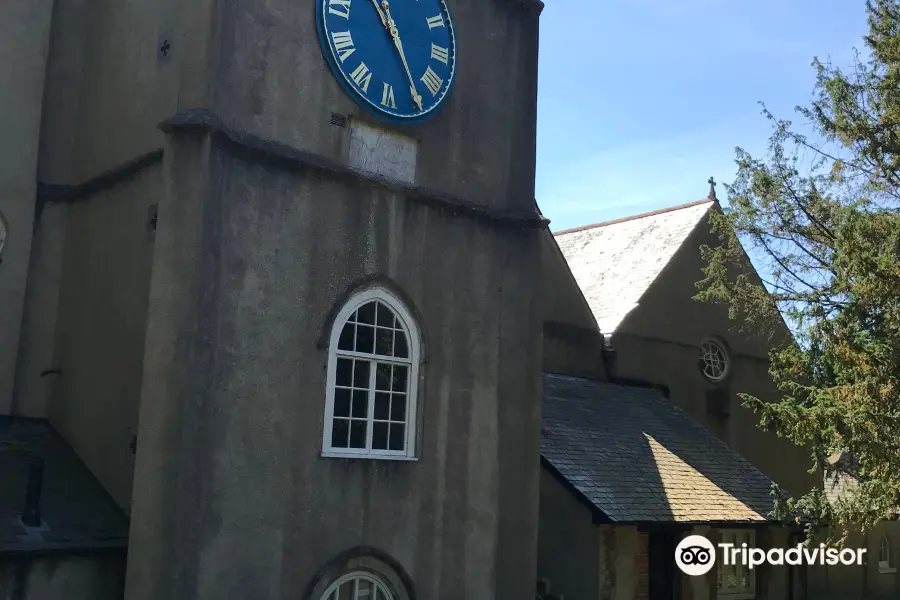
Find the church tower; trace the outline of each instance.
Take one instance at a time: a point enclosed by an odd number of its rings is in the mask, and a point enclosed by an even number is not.
[[[538,492],[541,348],[538,302],[539,234],[546,225],[534,202],[539,0],[241,0],[196,0],[170,5],[159,51],[174,109],[160,126],[164,136],[143,358],[125,600],[331,599],[524,599],[533,596]]]

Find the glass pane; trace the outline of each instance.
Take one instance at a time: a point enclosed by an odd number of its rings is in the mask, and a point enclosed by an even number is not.
[[[408,369],[406,366],[394,365],[393,369],[392,386],[392,391],[399,392],[406,392],[407,390]]]
[[[357,600],[372,600],[373,587],[371,582],[362,579],[358,579]]]
[[[357,418],[366,418],[368,414],[368,391],[358,391],[353,391],[353,396],[352,417]]]
[[[335,381],[336,385],[344,387],[351,387],[352,383],[352,374],[353,362],[351,359],[339,358],[337,360],[336,373],[336,377]]]
[[[376,450],[386,450],[388,447],[388,423],[379,423],[377,422],[373,424],[373,435],[372,448]]]
[[[350,417],[350,401],[351,393],[349,389],[335,388],[334,407],[334,417]]]
[[[351,422],[350,433],[350,441],[349,448],[364,449],[366,446],[366,420],[354,420]]]
[[[381,392],[376,392],[375,396],[374,419],[379,420],[388,420],[392,417],[390,415],[391,401],[390,394]]]
[[[740,588],[745,591],[747,591],[750,589],[751,581],[750,577],[751,577],[750,573],[748,569],[741,569],[740,578]]]
[[[386,305],[379,302],[377,308],[377,325],[389,328],[394,328],[395,319],[393,311]]]
[[[409,358],[408,343],[406,333],[402,331],[397,331],[395,334],[394,356],[400,358]]]
[[[356,360],[354,366],[354,372],[353,387],[364,389],[368,389],[369,385],[369,376],[370,362],[363,360]]]
[[[363,353],[372,354],[374,349],[374,327],[365,325],[357,325],[356,336],[356,342],[355,351]]]
[[[344,419],[333,419],[331,446],[337,448],[348,448],[349,428],[349,421]]]
[[[406,394],[393,394],[392,397],[391,414],[390,419],[394,421],[406,422]]]
[[[738,580],[738,574],[735,565],[730,565],[726,567],[725,585],[726,589],[733,590],[737,588]]]
[[[376,370],[376,380],[375,384],[376,390],[382,390],[389,391],[391,382],[391,364],[377,363]]]
[[[374,324],[375,322],[375,308],[376,302],[372,301],[360,307],[357,313],[357,319],[359,323]]]
[[[382,328],[378,327],[376,331],[375,353],[384,356],[393,356],[393,344],[394,330]]]
[[[355,581],[351,580],[341,585],[336,594],[336,600],[354,600],[353,597],[354,585]]]
[[[351,323],[346,323],[343,328],[340,335],[338,345],[338,349],[342,350],[353,351],[353,343],[355,331],[355,325]]]
[[[405,425],[393,423],[390,425],[389,450],[403,451],[405,447],[405,436],[406,430]]]

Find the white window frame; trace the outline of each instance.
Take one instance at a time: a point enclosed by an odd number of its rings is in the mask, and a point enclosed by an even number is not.
[[[756,598],[756,570],[750,570],[748,565],[731,565],[717,564],[718,572],[720,576],[716,586],[716,598],[731,600],[750,600]],[[721,543],[732,543],[738,549],[743,543],[747,543],[749,549],[756,546],[756,531],[752,529],[725,529],[720,531],[721,537]],[[719,584],[725,579],[724,569],[730,569],[735,571],[739,582],[743,571],[747,571],[749,575],[749,588],[743,588],[733,591],[723,590]]]
[[[343,458],[356,458],[390,460],[416,460],[418,382],[421,344],[419,330],[412,315],[400,299],[383,287],[373,287],[360,292],[349,299],[334,320],[329,341],[322,453],[322,457]],[[406,408],[406,437],[405,450],[379,450],[332,447],[331,443],[334,418],[334,401],[336,382],[337,358],[352,358],[408,365],[409,375]],[[393,359],[369,354],[338,350],[339,339],[344,325],[359,307],[376,299],[391,308],[407,333],[410,359]],[[367,439],[371,441],[374,404],[374,389],[369,389]],[[370,369],[374,379],[375,368],[373,364]]]
[[[879,573],[895,573],[897,570],[893,563],[890,540],[886,534],[882,534],[879,540],[879,558],[878,563]],[[884,559],[886,555],[886,561]]]
[[[395,600],[395,596],[390,590],[386,583],[378,577],[371,573],[366,571],[354,571],[344,575],[331,584],[320,598],[320,600],[332,600],[332,596],[338,591],[341,586],[350,581],[354,581],[363,580],[373,584],[377,591],[377,600]],[[357,600],[358,596],[358,590],[355,587],[352,600]]]
[[[715,338],[707,338],[702,341],[700,345],[700,369],[704,378],[713,383],[717,384],[721,383],[727,379],[730,373],[731,367],[731,358],[725,343]],[[704,346],[711,346],[717,349],[721,354],[724,365],[722,372],[719,376],[712,376],[706,372],[706,362],[704,359],[706,352]]]

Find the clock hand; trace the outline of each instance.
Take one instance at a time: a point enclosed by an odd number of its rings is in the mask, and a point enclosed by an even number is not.
[[[410,91],[414,102],[418,107],[421,112],[423,109],[422,97],[417,91],[414,79],[409,68],[397,27],[390,13],[388,0],[383,0],[382,5],[386,18],[389,31],[402,61],[410,82]]]
[[[385,28],[388,28],[388,23],[384,13],[382,10],[378,0],[372,0],[373,4],[374,4],[377,11]]]

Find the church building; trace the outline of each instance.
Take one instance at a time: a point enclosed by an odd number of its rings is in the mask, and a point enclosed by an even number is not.
[[[681,576],[671,559],[678,540],[690,533],[774,547],[796,540],[798,529],[770,518],[772,482],[801,493],[816,484],[803,451],[758,430],[736,393],[773,394],[766,370],[767,344],[735,331],[723,309],[691,300],[700,271],[699,245],[716,242],[707,225],[708,212],[720,209],[713,189],[704,201],[553,234],[534,198],[539,0],[191,0],[4,0],[0,6],[0,54],[11,57],[0,72],[0,600],[713,600],[804,600],[811,582],[804,570],[717,568],[702,578]]]

